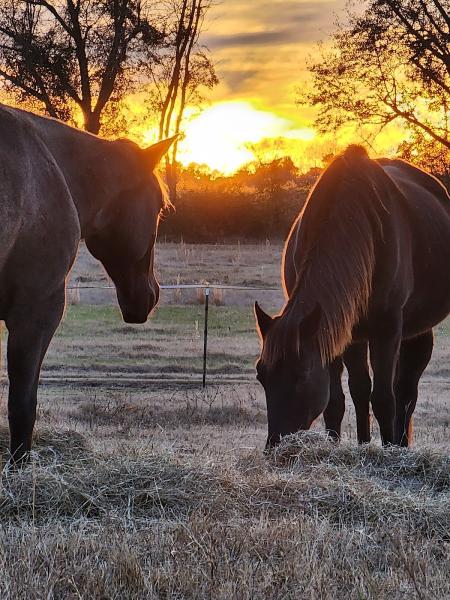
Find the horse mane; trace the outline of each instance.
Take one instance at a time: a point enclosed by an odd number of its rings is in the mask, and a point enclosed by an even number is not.
[[[340,156],[336,158],[322,174],[310,193],[302,211],[299,234],[301,245],[296,260],[297,277],[296,283],[288,301],[279,316],[275,318],[264,343],[262,358],[269,368],[290,351],[299,356],[301,339],[300,322],[319,304],[322,310],[317,337],[322,363],[327,364],[340,355],[351,341],[353,326],[367,313],[375,264],[375,241],[383,236],[382,213],[386,211],[382,198],[398,189],[379,164],[369,158],[364,147],[352,145]]]
[[[155,169],[153,172],[161,191],[162,197],[162,210],[164,211],[169,210],[174,208],[174,206],[170,199],[170,195],[168,186],[163,176],[159,170]]]

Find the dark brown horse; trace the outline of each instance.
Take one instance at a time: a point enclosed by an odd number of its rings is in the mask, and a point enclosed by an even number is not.
[[[75,257],[80,239],[84,238],[91,253],[101,261],[116,286],[118,300],[125,322],[144,323],[158,300],[159,289],[153,273],[153,255],[159,215],[167,200],[154,170],[161,158],[170,146],[172,140],[163,141],[145,150],[126,140],[111,142],[69,127],[58,121],[0,105],[0,224],[0,318],[5,321],[9,333],[7,351],[9,383],[8,411],[11,441],[10,449],[13,460],[20,461],[30,449],[36,412],[37,390],[41,363],[63,313],[65,302],[65,281]]]
[[[450,313],[450,199],[445,189],[435,178],[401,160],[370,160],[362,147],[352,146],[326,169],[313,189],[300,216],[292,228],[285,250],[285,283],[288,299],[280,314],[272,319],[255,304],[258,327],[262,340],[262,351],[257,366],[257,377],[265,388],[268,414],[268,446],[277,443],[282,435],[310,428],[313,421],[323,412],[327,428],[338,437],[344,409],[344,399],[341,385],[342,361],[347,364],[351,394],[356,405],[359,441],[369,441],[369,399],[379,424],[383,444],[398,443],[407,445],[411,435],[412,415],[417,399],[419,379],[431,356],[433,341],[432,328]],[[372,390],[367,359],[368,346],[373,374]]]

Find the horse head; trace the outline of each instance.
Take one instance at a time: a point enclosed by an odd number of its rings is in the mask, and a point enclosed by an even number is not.
[[[258,380],[264,388],[266,397],[268,425],[267,449],[278,444],[282,436],[310,428],[313,422],[326,408],[329,398],[329,369],[323,365],[316,337],[322,312],[319,304],[296,325],[298,331],[292,331],[292,324],[287,322],[283,315],[272,318],[268,315],[255,302],[255,314],[258,330],[262,343],[262,351],[256,366]],[[287,342],[295,340],[295,344]]]
[[[160,213],[168,201],[155,170],[161,159],[170,147],[175,138],[170,138],[143,150],[131,142],[124,140],[114,142],[116,151],[111,165],[112,171],[115,167],[124,174],[115,178],[121,183],[115,186],[114,193],[108,193],[108,199],[96,214],[91,229],[85,238],[87,247],[94,257],[101,261],[116,287],[118,301],[124,321],[130,323],[144,323],[159,300],[159,287],[153,271],[154,259],[154,250]]]

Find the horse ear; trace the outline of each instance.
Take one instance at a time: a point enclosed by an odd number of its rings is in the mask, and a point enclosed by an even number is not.
[[[171,146],[174,142],[179,136],[178,134],[174,136],[156,143],[149,147],[144,150],[144,153],[147,165],[151,170],[155,169],[161,160],[163,156],[167,153]]]
[[[316,335],[318,331],[321,318],[322,318],[323,312],[322,308],[318,302],[312,311],[301,321],[300,326],[300,336],[310,337]]]
[[[254,311],[256,320],[257,328],[262,339],[265,337],[268,331],[274,320],[274,319],[264,312],[259,305],[258,302],[255,302],[254,307]]]

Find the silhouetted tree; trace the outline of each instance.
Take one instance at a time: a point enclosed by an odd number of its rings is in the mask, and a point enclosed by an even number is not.
[[[399,145],[398,152],[400,157],[417,164],[427,171],[438,177],[450,192],[450,168],[449,153],[448,149],[420,131],[414,133]]]
[[[154,52],[162,40],[162,36],[150,22],[149,10],[153,3],[136,0],[3,0],[0,4],[0,75],[7,90],[20,100],[35,103],[50,115],[65,120],[73,119],[73,107],[78,107],[83,115],[85,129],[93,133],[98,133],[101,126],[103,112],[108,103],[117,101],[137,83],[143,65],[154,59]]]
[[[319,107],[317,126],[323,131],[330,131],[350,122],[375,125],[381,128],[395,120],[400,120],[413,132],[419,133],[450,149],[449,115],[450,89],[450,5],[448,0],[370,0],[363,13],[357,9],[349,11],[349,25],[340,25],[338,31],[334,36],[331,50],[322,50],[322,60],[309,66],[313,76],[312,91],[300,100]]]
[[[205,48],[199,46],[199,39],[207,12],[213,4],[213,0],[170,0],[168,4],[170,9],[164,19],[165,25],[165,38],[164,49],[158,61],[150,65],[154,85],[151,105],[160,113],[159,126],[159,139],[180,133],[183,116],[187,105],[199,105],[203,100],[201,89],[212,89],[218,82],[213,64]],[[166,158],[166,174],[173,201],[176,195],[178,142],[176,140]]]
[[[214,177],[192,166],[187,169],[180,169],[180,177],[177,210],[167,215],[161,223],[160,235],[171,239],[183,239],[190,242],[203,242],[214,243],[227,240],[252,240],[285,239],[294,219],[303,205],[307,195],[317,176],[317,172],[300,175],[290,158],[281,158],[266,164],[252,165],[252,168],[244,168],[231,176]]]

